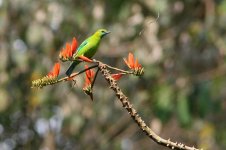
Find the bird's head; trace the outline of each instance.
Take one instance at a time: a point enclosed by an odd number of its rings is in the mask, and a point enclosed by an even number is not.
[[[102,38],[106,35],[110,33],[111,32],[105,29],[100,29],[96,31],[95,34],[97,36],[101,38]]]

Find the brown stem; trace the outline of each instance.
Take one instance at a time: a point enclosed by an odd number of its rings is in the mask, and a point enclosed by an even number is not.
[[[114,67],[110,66],[106,64],[106,68],[107,67],[114,70],[121,72],[125,74],[133,74],[133,72],[131,72],[124,70]]]
[[[128,71],[114,67],[109,65],[105,64],[107,68],[109,68],[113,70],[115,70],[121,72],[125,74],[134,74],[132,73],[134,72]],[[93,63],[97,63],[98,64],[103,62],[93,59]]]
[[[109,83],[110,87],[115,93],[117,97],[121,102],[123,106],[128,112],[132,119],[135,121],[142,131],[154,141],[159,144],[172,149],[189,150],[199,150],[193,146],[194,147],[190,147],[185,145],[184,144],[170,141],[170,139],[167,140],[162,138],[153,132],[151,128],[150,129],[138,114],[136,110],[133,108],[131,103],[129,102],[128,97],[126,97],[118,86],[114,79],[111,76],[110,72],[107,68],[106,64],[99,62],[99,67],[100,71],[108,83]]]

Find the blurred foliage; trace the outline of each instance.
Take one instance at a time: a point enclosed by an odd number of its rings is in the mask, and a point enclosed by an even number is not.
[[[32,80],[39,78],[47,73],[56,61],[60,49],[75,36],[81,42],[98,28],[106,28],[111,31],[110,35],[103,40],[95,58],[118,67],[125,68],[122,58],[127,56],[127,52],[133,52],[145,68],[144,78],[129,77],[120,79],[119,84],[142,116],[158,134],[165,138],[170,138],[175,141],[208,149],[220,150],[226,149],[226,93],[226,56],[226,0],[205,0],[201,1],[189,0],[116,0],[112,1],[70,0],[61,1],[57,0],[41,0],[37,1],[25,0],[0,0],[0,126],[0,150],[23,149],[47,149],[51,150],[60,149],[68,150],[75,149],[121,149],[125,150],[140,149],[166,149],[149,140],[131,120],[114,95],[108,88],[103,78],[99,75],[94,91],[94,102],[90,101],[88,97],[82,92],[84,77],[77,77],[77,86],[70,83],[62,83],[39,90],[30,88]],[[64,63],[61,72],[62,76],[70,63]],[[76,69],[82,69],[82,65]],[[159,18],[155,21],[159,14]]]

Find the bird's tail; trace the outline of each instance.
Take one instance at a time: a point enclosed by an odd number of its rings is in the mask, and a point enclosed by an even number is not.
[[[80,62],[81,61],[74,61],[74,63],[73,61],[67,70],[66,73],[67,76],[70,76],[72,73],[74,69]]]

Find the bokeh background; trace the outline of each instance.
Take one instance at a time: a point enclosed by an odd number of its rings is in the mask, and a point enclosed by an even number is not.
[[[131,76],[122,78],[118,83],[143,118],[153,130],[164,138],[205,149],[220,150],[226,149],[226,56],[226,0],[114,0],[110,1],[98,0],[41,0],[37,1],[27,0],[0,0],[0,150],[12,150],[16,149],[25,150],[92,150],[96,149],[101,150],[109,149],[124,150],[168,149],[156,144],[143,134],[129,116],[108,86],[102,76],[98,76],[94,91],[94,103],[82,91],[84,79],[83,75],[76,78],[77,84],[67,82],[39,89],[30,89],[31,81],[47,74],[58,59],[59,50],[75,36],[80,43],[98,28],[105,28],[111,31],[110,35],[103,39],[95,58],[117,67],[127,69],[122,58],[127,56],[128,52],[132,52],[138,58],[140,63],[145,67],[145,73],[143,77],[139,78]],[[69,63],[62,63],[61,73],[62,77]],[[84,68],[82,63],[76,70]]]

